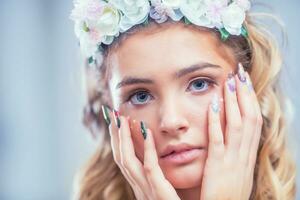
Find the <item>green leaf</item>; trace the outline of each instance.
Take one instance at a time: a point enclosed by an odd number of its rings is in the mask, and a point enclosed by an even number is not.
[[[150,23],[149,22],[148,16],[145,21],[143,23],[144,26],[146,26]]]
[[[185,16],[184,19],[185,24],[188,24],[186,25],[192,24]]]
[[[83,25],[83,29],[85,32],[89,32],[89,29],[85,21]]]
[[[92,64],[94,61],[93,57],[92,56],[88,58],[88,64]]]
[[[230,34],[224,27],[219,30],[221,34],[221,39],[224,41],[228,39],[230,35]]]
[[[98,51],[103,52],[104,50],[101,44],[99,45],[98,46]]]
[[[249,35],[248,32],[244,25],[243,25],[241,29],[241,33],[246,39]]]

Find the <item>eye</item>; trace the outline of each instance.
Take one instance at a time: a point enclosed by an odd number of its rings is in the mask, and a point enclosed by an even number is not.
[[[146,104],[150,99],[151,101],[151,95],[147,92],[149,91],[137,91],[135,92],[129,96],[128,100],[126,101],[130,101],[133,105],[141,105]]]
[[[191,91],[202,92],[206,91],[209,87],[210,85],[214,83],[215,82],[209,79],[199,78],[197,79],[196,79],[190,82],[188,89],[188,91]]]

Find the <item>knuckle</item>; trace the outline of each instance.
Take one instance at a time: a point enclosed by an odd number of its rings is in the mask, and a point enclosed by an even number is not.
[[[144,168],[144,170],[147,175],[151,175],[154,171],[154,167],[150,165],[145,165]]]
[[[121,164],[124,168],[128,168],[130,165],[129,161],[126,159],[121,159]]]
[[[230,124],[229,127],[230,130],[236,132],[241,132],[242,130],[242,124],[240,123],[232,123],[234,124]]]
[[[251,114],[252,115],[248,115],[246,118],[247,121],[251,124],[256,124],[257,122],[257,117],[255,115]]]
[[[213,139],[209,141],[211,145],[216,146],[218,146],[223,145],[223,141],[221,137],[217,137],[213,138]]]
[[[262,125],[263,121],[262,117],[260,114],[259,116],[255,115],[249,115],[247,118],[248,121],[253,125]]]

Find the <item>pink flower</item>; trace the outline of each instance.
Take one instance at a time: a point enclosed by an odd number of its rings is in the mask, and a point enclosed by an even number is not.
[[[102,36],[100,32],[100,31],[95,28],[90,28],[88,33],[89,35],[89,37],[92,42],[92,43],[96,44],[100,42],[101,42],[102,38]]]
[[[221,27],[222,25],[222,20],[221,15],[224,9],[224,8],[228,5],[223,2],[225,1],[215,0],[210,0],[208,4],[207,2],[207,10],[206,15],[213,24],[217,27]]]
[[[157,3],[153,3],[152,7],[151,5],[150,13],[150,17],[154,19],[157,23],[161,23],[165,22],[168,18],[168,14],[170,11],[170,9],[166,7],[166,6],[159,2],[155,2]]]
[[[103,2],[96,0],[90,0],[88,4],[87,3],[86,14],[86,18],[91,19],[91,20],[99,18],[102,14],[103,12],[103,8],[104,10],[105,4]]]

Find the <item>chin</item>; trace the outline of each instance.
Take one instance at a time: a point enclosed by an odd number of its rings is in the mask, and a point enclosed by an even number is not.
[[[203,177],[204,165],[206,163],[199,159],[198,159],[193,162],[182,165],[162,166],[161,165],[164,174],[167,180],[172,184],[175,189],[185,189],[194,187],[199,186],[201,185],[202,177]]]

